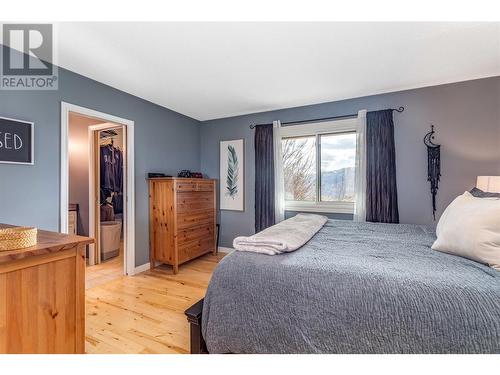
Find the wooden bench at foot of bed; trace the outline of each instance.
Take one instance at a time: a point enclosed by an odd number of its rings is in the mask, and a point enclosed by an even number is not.
[[[190,325],[190,348],[191,354],[208,354],[208,351],[206,347],[206,344],[202,336],[201,328],[203,305],[204,299],[201,299],[185,311],[185,314]]]

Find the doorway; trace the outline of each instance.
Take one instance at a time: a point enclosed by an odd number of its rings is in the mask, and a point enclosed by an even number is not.
[[[95,238],[95,243],[87,248],[87,284],[94,286],[101,281],[106,282],[123,275],[133,275],[135,267],[134,222],[133,121],[62,102],[61,125],[61,195],[60,232],[83,235]]]

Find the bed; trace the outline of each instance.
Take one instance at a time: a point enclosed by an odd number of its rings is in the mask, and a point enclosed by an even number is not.
[[[322,229],[305,245],[295,252],[273,256],[244,252],[234,252],[225,257],[216,268],[204,299],[187,312],[191,325],[193,351],[216,353],[500,353],[500,272],[470,260],[431,250],[435,236],[433,228],[423,226],[399,224],[359,223],[329,219]]]

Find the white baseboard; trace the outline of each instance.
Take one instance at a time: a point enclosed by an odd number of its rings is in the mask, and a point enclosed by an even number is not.
[[[230,253],[234,251],[234,248],[224,247],[219,246],[218,249],[219,252],[224,253]]]
[[[142,272],[146,271],[150,269],[150,264],[149,262],[142,265],[135,267],[134,271],[134,275],[135,275]]]

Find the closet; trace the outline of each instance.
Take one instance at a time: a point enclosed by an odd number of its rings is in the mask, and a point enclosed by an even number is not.
[[[86,248],[87,267],[86,272],[86,286],[90,288],[123,276],[127,270],[126,255],[128,250],[133,252],[133,244],[129,246],[127,234],[127,206],[126,199],[128,188],[127,180],[129,163],[127,141],[130,127],[125,125],[78,113],[70,112],[68,116],[68,165],[69,201],[67,221],[69,233],[91,237],[96,240]],[[130,270],[132,267],[132,255],[128,264]]]
[[[99,189],[100,203],[99,207],[100,219],[100,257],[99,261],[106,261],[112,258],[120,256],[120,252],[122,247],[123,219],[123,187],[124,165],[123,142],[123,129],[121,128],[103,130],[99,132]]]

